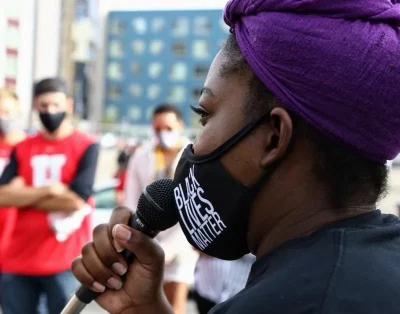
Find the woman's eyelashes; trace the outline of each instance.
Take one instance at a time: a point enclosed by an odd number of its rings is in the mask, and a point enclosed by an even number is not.
[[[199,106],[195,106],[191,105],[190,107],[194,113],[200,116],[199,122],[203,125],[201,126],[205,126],[209,117],[209,113],[201,107]]]

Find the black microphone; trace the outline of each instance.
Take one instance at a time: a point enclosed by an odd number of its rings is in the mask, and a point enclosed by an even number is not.
[[[174,204],[173,181],[170,179],[160,179],[147,186],[139,199],[136,213],[130,218],[129,226],[144,233],[153,239],[159,232],[172,227],[179,221],[176,213]],[[98,297],[97,296],[101,294],[82,285],[75,293],[63,310],[60,314],[77,314],[81,312],[85,306]],[[123,255],[128,264],[132,263],[134,259],[134,255],[131,251],[124,250],[121,254]]]

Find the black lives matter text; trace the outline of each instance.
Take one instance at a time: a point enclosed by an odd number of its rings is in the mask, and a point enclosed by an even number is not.
[[[204,191],[196,179],[194,173],[194,166],[189,170],[189,174],[185,179],[185,183],[183,187],[180,183],[174,190],[175,199],[182,221],[194,242],[203,250],[209,246],[217,236],[221,234],[226,227],[210,201],[204,197]]]

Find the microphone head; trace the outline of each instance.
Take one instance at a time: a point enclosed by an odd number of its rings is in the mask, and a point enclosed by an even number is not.
[[[141,195],[138,203],[137,214],[151,227],[155,230],[163,231],[175,225],[178,221],[177,213],[175,209],[174,196],[174,188],[172,179],[160,179],[147,186],[145,190]]]

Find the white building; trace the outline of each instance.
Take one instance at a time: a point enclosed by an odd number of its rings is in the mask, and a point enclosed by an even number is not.
[[[0,0],[0,85],[9,87],[15,89],[20,99],[23,116],[25,121],[28,120],[31,104],[32,84],[33,80],[34,44],[35,4],[35,0],[16,0],[10,1],[4,0]]]
[[[52,77],[58,75],[59,71],[60,50],[61,32],[61,24],[62,16],[61,12],[62,8],[62,0],[20,0],[23,1],[31,1],[35,2],[36,6],[35,10],[36,12],[34,37],[35,41],[34,64],[34,68],[33,77],[35,81],[48,77]]]

